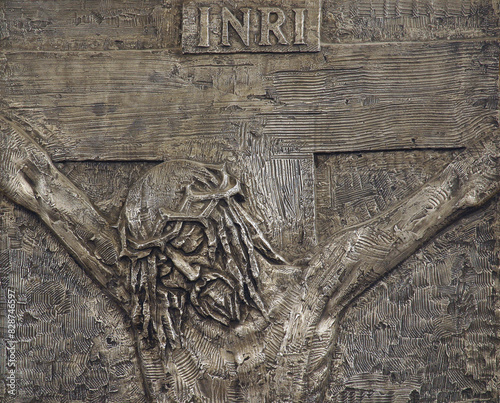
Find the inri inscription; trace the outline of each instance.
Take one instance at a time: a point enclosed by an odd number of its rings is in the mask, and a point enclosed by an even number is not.
[[[195,0],[185,3],[183,11],[182,47],[184,53],[225,53],[248,52],[314,52],[319,51],[319,1],[305,0],[292,2],[284,1],[274,3],[250,1],[208,3],[203,1]]]

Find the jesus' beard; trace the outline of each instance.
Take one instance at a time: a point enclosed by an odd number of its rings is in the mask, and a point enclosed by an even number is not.
[[[244,227],[230,225],[228,217],[226,225],[216,226],[217,222],[207,221],[209,225],[205,228],[198,224],[189,223],[183,225],[177,237],[150,249],[146,256],[135,261],[131,278],[135,289],[137,318],[135,322],[150,342],[158,341],[161,346],[181,346],[183,324],[187,316],[187,306],[191,307],[190,312],[199,314],[201,318],[225,326],[240,321],[242,308],[246,307],[266,316],[265,308],[257,289],[258,266],[253,245]],[[225,230],[226,226],[235,227],[230,231]]]

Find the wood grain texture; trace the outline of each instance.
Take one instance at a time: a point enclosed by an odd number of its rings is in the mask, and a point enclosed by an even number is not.
[[[495,1],[487,0],[455,0],[451,1],[443,0],[380,0],[376,1],[366,0],[336,0],[323,2],[323,21],[322,40],[327,43],[394,41],[424,41],[440,39],[464,39],[486,37],[497,37],[499,32],[499,10],[498,5]]]
[[[179,47],[182,18],[182,0],[155,0],[139,1],[97,0],[75,1],[67,0],[56,3],[50,0],[31,2],[20,0],[4,0],[0,6],[0,47],[5,49],[48,50],[162,49]],[[431,40],[436,39],[462,39],[495,37],[498,33],[499,8],[495,0],[376,0],[324,0],[322,10],[322,43],[336,43]]]
[[[313,152],[325,152],[414,148],[458,147],[498,125],[498,42],[444,42],[421,44],[331,46],[324,49],[321,55],[278,56],[258,54],[249,59],[243,55],[222,55],[214,62],[211,56],[191,56],[165,52],[61,52],[53,53],[9,52],[3,54],[0,93],[10,108],[36,124],[51,128],[44,143],[53,160],[84,160],[90,158],[105,160],[161,160],[180,154],[190,158],[216,161],[236,159],[245,141],[262,137],[269,145],[268,154],[273,157],[310,157]]]
[[[0,7],[0,47],[6,49],[53,50],[134,49],[166,48],[180,46],[181,0],[175,0],[166,2],[161,0],[142,1],[96,0],[58,2],[46,1],[29,2],[21,0],[3,1]]]

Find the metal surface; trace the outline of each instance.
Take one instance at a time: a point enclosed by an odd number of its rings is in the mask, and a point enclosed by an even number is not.
[[[8,0],[0,6],[0,288],[2,343],[0,395],[4,401],[215,402],[344,402],[495,402],[498,398],[497,317],[499,151],[498,116],[498,10],[493,2],[446,2],[289,1],[267,2],[138,1],[34,2]]]

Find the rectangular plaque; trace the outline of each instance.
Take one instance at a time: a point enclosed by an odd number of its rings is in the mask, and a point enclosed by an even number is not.
[[[261,52],[275,53],[296,52],[316,52],[320,51],[319,32],[319,0],[304,0],[267,2],[247,1],[217,2],[209,2],[201,0],[193,0],[185,3],[183,7],[182,32],[182,45],[183,53],[231,53],[248,52],[252,53]]]

